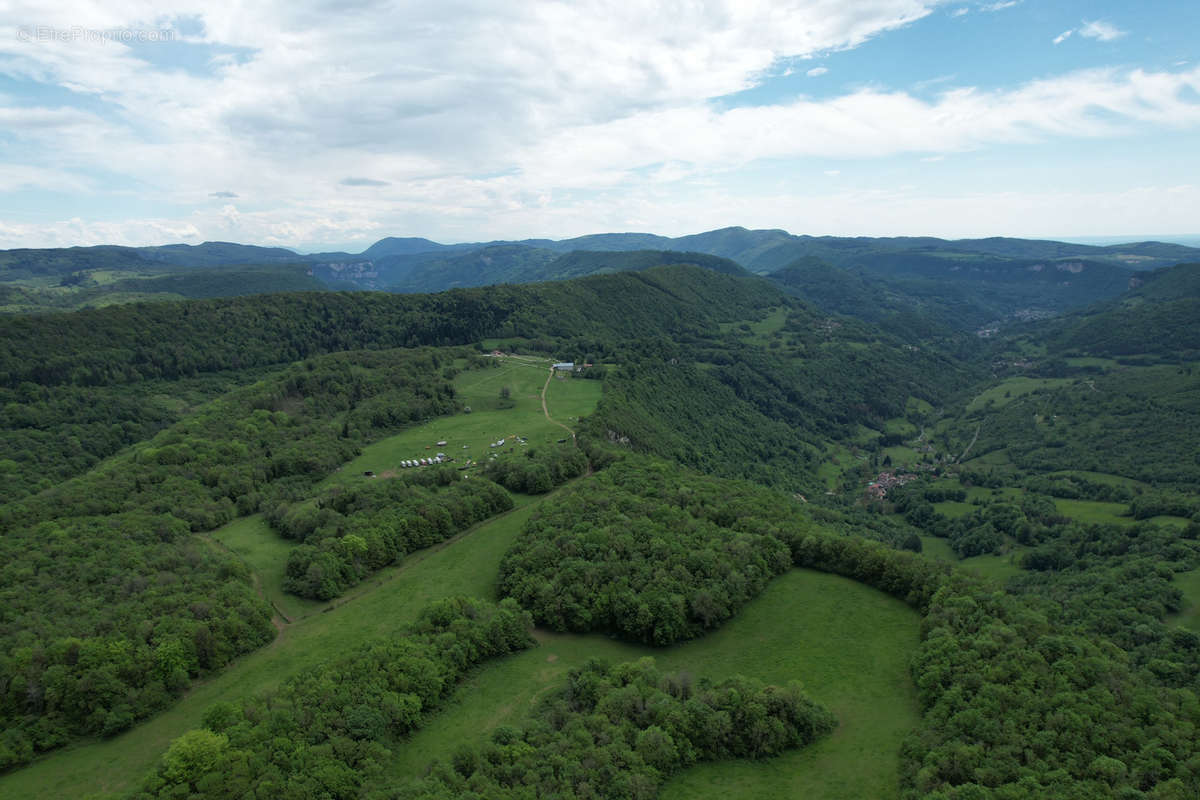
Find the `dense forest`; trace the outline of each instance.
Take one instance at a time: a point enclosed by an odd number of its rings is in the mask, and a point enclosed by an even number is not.
[[[351,457],[362,443],[408,423],[455,409],[453,391],[438,366],[450,353],[416,350],[337,354],[311,360],[208,403],[197,412],[93,470],[0,509],[3,601],[0,711],[6,728],[2,755],[9,766],[85,733],[115,733],[158,709],[187,689],[191,679],[226,665],[235,656],[262,645],[272,637],[269,608],[255,592],[244,564],[191,533],[211,530],[237,517],[291,498],[304,498],[316,482]]]
[[[561,632],[659,649],[704,641],[733,624],[793,567],[841,575],[903,601],[921,620],[909,675],[920,719],[893,759],[901,798],[1188,798],[1200,795],[1200,635],[1175,621],[1197,602],[1186,587],[1200,566],[1196,266],[1144,272],[1133,289],[1084,311],[1011,325],[986,338],[963,332],[954,293],[937,294],[923,265],[950,252],[933,240],[911,264],[905,298],[862,279],[799,298],[740,270],[678,264],[543,284],[459,289],[435,295],[311,292],[138,304],[0,319],[0,472],[6,475],[0,526],[0,769],[17,770],[46,752],[134,728],[276,637],[269,591],[298,600],[317,619],[343,594],[357,604],[402,570],[433,569],[413,552],[454,548],[474,531],[493,530],[482,601],[441,595],[402,632],[323,657],[253,693],[225,697],[172,742],[138,786],[135,797],[653,797],[672,776],[699,762],[770,757],[820,740],[839,724],[817,695],[734,675],[660,671],[652,661],[588,662],[558,674],[514,724],[485,724],[481,740],[441,751],[425,772],[400,780],[388,764],[493,666]],[[344,466],[375,444],[435,424],[499,426],[516,404],[554,434],[506,456],[335,480]],[[258,514],[269,569],[215,539],[226,524]],[[554,418],[552,359],[597,365],[562,382],[574,400]],[[506,395],[500,365],[531,371],[523,395]],[[468,410],[460,386],[482,386],[493,402]],[[918,314],[907,306],[927,290],[945,312]],[[734,230],[723,241],[730,249],[759,241]],[[563,255],[591,271],[604,255]],[[854,314],[846,297],[880,302]],[[766,261],[784,252],[760,241]],[[954,560],[991,565],[983,574]]]

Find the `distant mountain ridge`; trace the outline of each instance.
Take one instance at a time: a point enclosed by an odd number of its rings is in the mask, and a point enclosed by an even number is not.
[[[445,244],[421,237],[384,237],[359,253],[332,252],[300,254],[284,248],[213,242],[135,248],[116,246],[0,251],[0,284],[21,282],[26,288],[85,281],[96,269],[138,277],[246,265],[302,265],[319,284],[332,289],[428,293],[453,288],[554,280],[689,262],[727,274],[749,273],[767,276],[791,294],[813,302],[823,310],[878,321],[898,314],[926,318],[918,328],[930,324],[953,330],[981,329],[1015,319],[1026,319],[1078,308],[1118,295],[1146,272],[1184,262],[1200,262],[1200,248],[1160,242],[1096,245],[999,237],[953,240],[930,237],[843,237],[796,235],[783,230],[730,227],[674,238],[636,232],[594,234],[560,240],[541,239]],[[254,283],[262,291],[289,291],[297,286],[291,277],[273,288],[270,280]]]

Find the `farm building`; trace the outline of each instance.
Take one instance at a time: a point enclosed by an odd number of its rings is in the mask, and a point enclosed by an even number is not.
[[[560,362],[553,365],[553,369],[557,372],[563,371],[564,372],[572,372],[575,370],[575,366],[574,362]]]

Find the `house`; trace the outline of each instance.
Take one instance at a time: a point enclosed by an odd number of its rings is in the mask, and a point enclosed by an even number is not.
[[[575,370],[575,366],[574,362],[560,362],[553,365],[553,370],[557,372],[572,372]]]

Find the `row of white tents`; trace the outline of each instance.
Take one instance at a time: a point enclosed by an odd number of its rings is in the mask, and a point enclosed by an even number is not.
[[[404,468],[434,465],[442,463],[446,461],[446,457],[444,453],[438,453],[436,456],[402,461],[399,465]]]

